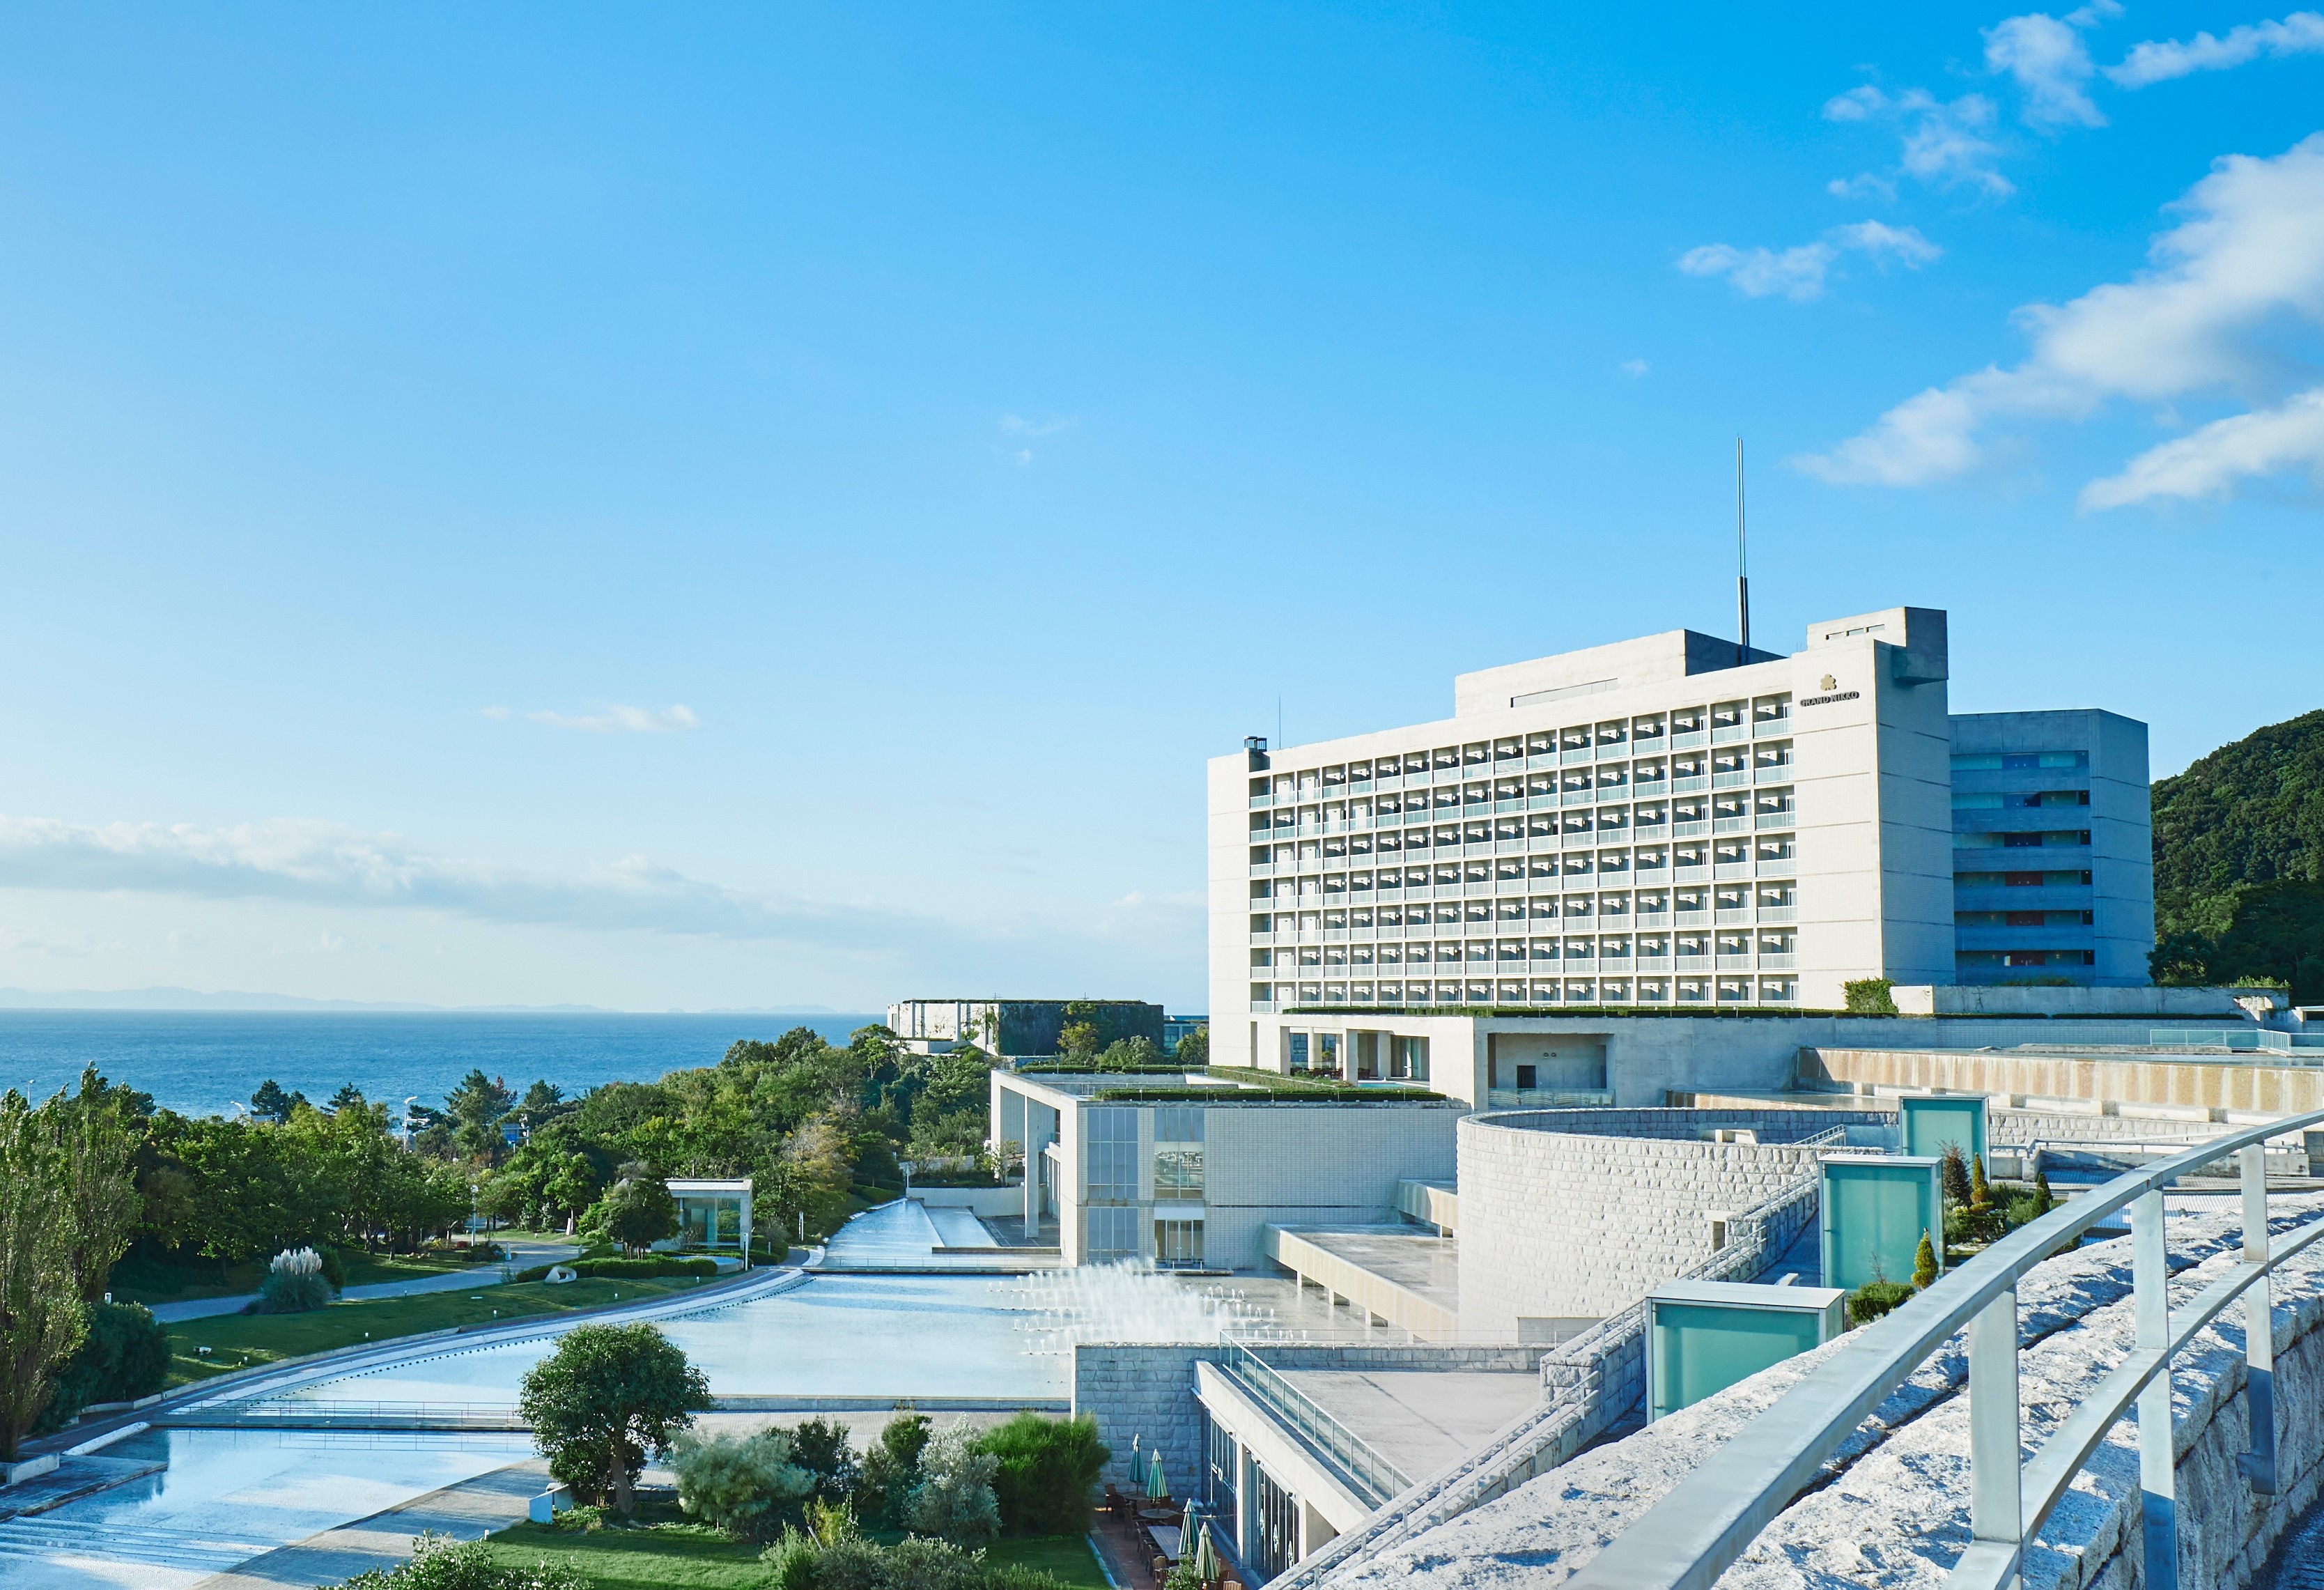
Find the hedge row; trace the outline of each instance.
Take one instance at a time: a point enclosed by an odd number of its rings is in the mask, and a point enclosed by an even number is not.
[[[645,1279],[677,1277],[708,1278],[718,1273],[718,1264],[714,1259],[658,1255],[639,1259],[606,1258],[569,1261],[568,1266],[583,1278]],[[515,1273],[514,1280],[520,1282],[542,1280],[553,1266],[541,1264]]]

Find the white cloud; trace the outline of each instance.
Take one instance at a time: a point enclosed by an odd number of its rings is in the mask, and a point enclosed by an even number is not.
[[[1651,372],[1650,363],[1643,358],[1632,358],[1622,362],[1618,367],[1622,374],[1633,379],[1641,379]]]
[[[2257,412],[2314,379],[2284,354],[2282,330],[2294,320],[2324,328],[2324,134],[2315,134],[2276,158],[2226,157],[2174,207],[2186,217],[2153,245],[2153,266],[2125,282],[2104,283],[2063,306],[2032,304],[2015,317],[2033,339],[2031,356],[2012,369],[1991,366],[1906,399],[1864,433],[1825,453],[1794,461],[1828,482],[1918,485],[1973,470],[1989,456],[1984,435],[2002,422],[2034,418],[2084,418],[2111,398],[2158,403],[2192,395],[2229,394],[2254,405],[2255,411],[2153,450],[2085,497],[2086,506],[2105,507],[2158,495],[2222,495],[2237,479],[2310,464],[2319,457],[2313,416],[2297,402]]]
[[[1701,245],[1686,252],[1676,263],[1683,272],[1700,276],[1725,276],[1746,296],[1763,297],[1779,293],[1795,302],[1810,301],[1822,295],[1830,271],[1843,251],[1860,251],[1883,267],[1891,257],[1914,269],[1939,257],[1941,251],[1912,227],[1893,227],[1870,220],[1833,228],[1817,241],[1776,252],[1764,247],[1745,250],[1723,244]]]
[[[2277,57],[2324,52],[2324,16],[2313,12],[2296,12],[2280,20],[2233,27],[2224,39],[2201,32],[2190,41],[2144,42],[2135,46],[2121,63],[2105,69],[2105,76],[2122,88],[2134,89],[2204,71],[2227,69],[2244,65],[2264,55]]]
[[[1047,437],[1065,431],[1078,422],[1074,417],[1053,417],[1039,421],[1027,420],[1012,413],[1003,415],[999,422],[1000,428],[1004,433],[1036,438]]]
[[[1896,194],[1894,181],[1876,173],[1865,172],[1849,178],[1831,180],[1826,185],[1826,191],[1834,198],[1849,200],[1869,199],[1893,200]]]
[[[1941,187],[1973,186],[1998,197],[2014,193],[2014,186],[1993,167],[2002,150],[1987,134],[1998,118],[1995,105],[1982,95],[1971,93],[1947,103],[1917,88],[1895,97],[1868,83],[1828,100],[1821,112],[1828,120],[1850,123],[1893,121],[1902,125],[1899,169],[1921,180]],[[1829,183],[1828,190],[1843,197],[1894,190],[1888,179],[1874,172]]]
[[[880,948],[904,938],[959,937],[945,925],[899,913],[823,907],[717,885],[632,857],[567,876],[429,855],[393,834],[366,834],[317,820],[277,819],[219,828],[152,823],[77,824],[52,818],[0,817],[0,887],[217,900],[262,899],[326,907],[432,911],[488,923],[700,936],[730,940],[788,940],[842,948]]]
[[[481,709],[481,715],[493,721],[505,721],[511,716],[511,709],[504,706],[489,706]]]
[[[683,704],[659,709],[613,704],[599,714],[569,716],[547,709],[527,714],[530,720],[557,728],[593,733],[665,733],[690,731],[701,727],[701,719]]]
[[[2084,89],[2095,69],[2076,19],[2098,20],[2094,12],[2086,9],[2063,21],[2043,13],[2009,17],[1984,32],[1988,71],[2012,76],[2025,97],[2021,116],[2030,125],[2048,131],[2075,125],[2095,127],[2106,125],[2106,118]]]
[[[2087,484],[2078,500],[2084,510],[2117,507],[2162,497],[2217,500],[2230,497],[2239,482],[2304,468],[2319,489],[2324,489],[2324,386],[2300,393],[2280,406],[2218,421],[2134,458],[2119,475]]]

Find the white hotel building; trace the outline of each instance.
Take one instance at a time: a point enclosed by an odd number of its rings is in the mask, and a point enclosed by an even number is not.
[[[1249,750],[1209,763],[1210,996],[1214,1062],[1342,1068],[1351,1077],[1409,1077],[1426,1051],[1381,1021],[1331,1038],[1366,1054],[1305,1054],[1308,1015],[1480,1011],[1549,1016],[1573,1011],[1836,1010],[1851,978],[1922,985],[2035,981],[2103,987],[2144,986],[2153,928],[2145,726],[2096,710],[1951,716],[1944,613],[1895,608],[1811,626],[1804,651],[1785,657],[1683,630],[1459,676],[1452,718],[1297,747]]]

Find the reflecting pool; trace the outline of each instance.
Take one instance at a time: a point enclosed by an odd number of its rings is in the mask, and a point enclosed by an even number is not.
[[[533,1456],[524,1435],[458,1435],[177,1430],[146,1432],[106,1447],[106,1457],[168,1461],[167,1470],[38,1515],[0,1521],[0,1581],[13,1590],[178,1590],[263,1553]]]

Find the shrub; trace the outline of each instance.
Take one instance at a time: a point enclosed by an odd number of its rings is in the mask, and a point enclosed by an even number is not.
[[[977,1438],[964,1417],[932,1436],[921,1456],[921,1479],[905,1509],[907,1525],[914,1530],[970,1548],[982,1547],[997,1533],[1001,1521],[992,1483],[1001,1460],[977,1449]]]
[[[673,1447],[680,1507],[738,1539],[770,1541],[779,1533],[790,1510],[784,1505],[807,1496],[815,1490],[816,1475],[792,1461],[792,1442],[788,1431],[770,1428],[742,1439],[719,1434],[704,1440],[688,1432],[678,1437]]]
[[[1848,1297],[1847,1302],[1849,1317],[1851,1325],[1860,1326],[1879,1318],[1910,1299],[1915,1289],[1905,1283],[1869,1281]]]
[[[1938,1263],[1930,1234],[1924,1231],[1915,1254],[1913,1285],[1915,1290],[1924,1290],[1934,1283],[1938,1276]]]
[[[815,1494],[827,1502],[837,1502],[848,1497],[857,1487],[861,1468],[845,1425],[820,1417],[802,1422],[789,1433],[793,1461],[812,1476]]]
[[[943,1540],[911,1536],[886,1548],[851,1531],[827,1539],[817,1534],[792,1529],[761,1555],[767,1590],[1065,1590],[1062,1582],[1049,1573],[1015,1565],[987,1565],[981,1550],[965,1549]]]
[[[369,1570],[346,1581],[341,1590],[590,1590],[586,1580],[570,1567],[541,1562],[530,1568],[497,1565],[491,1548],[482,1540],[462,1542],[429,1531],[414,1540],[412,1558],[393,1568]]]
[[[170,1352],[165,1328],[143,1304],[84,1304],[87,1328],[83,1342],[58,1370],[51,1401],[32,1433],[48,1434],[71,1424],[90,1404],[132,1400],[160,1391],[169,1372]]]
[[[1096,1423],[1092,1415],[1058,1420],[1027,1411],[984,1433],[979,1449],[1000,1460],[992,1483],[1003,1530],[1013,1535],[1080,1535],[1090,1530],[1095,1484],[1111,1452],[1098,1437]]]
[[[1972,1206],[1988,1204],[1992,1201],[1992,1190],[1987,1176],[1981,1155],[1971,1156],[1969,1167],[1969,1201]]]
[[[2038,1196],[2030,1195],[2013,1199],[2006,1207],[2004,1217],[2007,1229],[2015,1229],[2036,1220],[2044,1213]]]
[[[1845,1009],[1850,1014],[1899,1014],[1893,997],[1893,980],[1877,977],[1845,981],[1843,985]]]
[[[902,1527],[904,1510],[920,1479],[920,1457],[931,1436],[932,1423],[926,1416],[908,1411],[891,1419],[863,1456],[854,1502],[858,1514],[874,1526]]]
[[[272,1261],[268,1275],[262,1280],[256,1311],[264,1314],[284,1314],[314,1310],[326,1307],[334,1299],[335,1291],[324,1274],[321,1258],[311,1247],[281,1252]]]
[[[1941,1157],[1941,1181],[1943,1198],[1949,1206],[1965,1206],[1972,1202],[1970,1176],[1966,1158],[1958,1143],[1947,1143]]]

